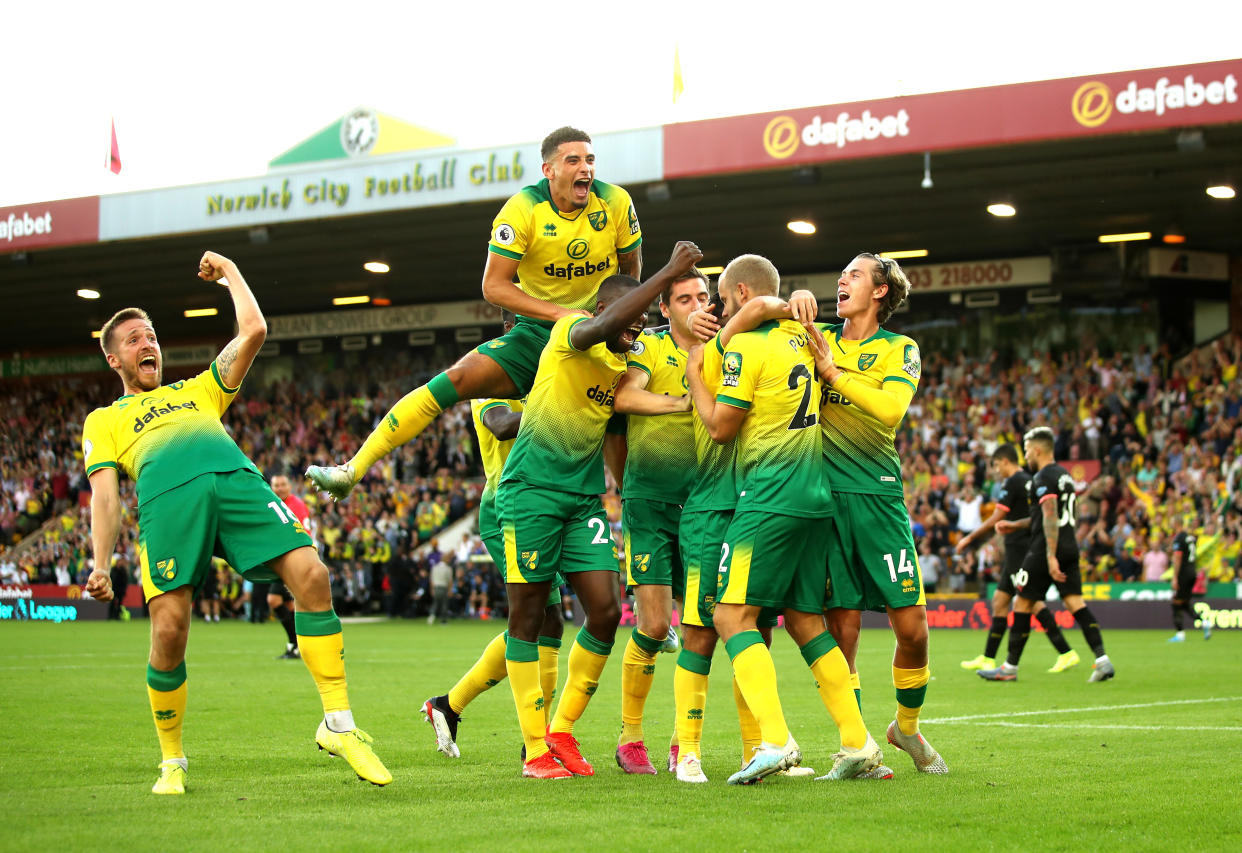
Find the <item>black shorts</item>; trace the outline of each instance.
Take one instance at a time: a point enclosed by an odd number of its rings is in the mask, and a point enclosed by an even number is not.
[[[1048,590],[1055,585],[1062,599],[1068,596],[1080,596],[1082,592],[1082,585],[1078,551],[1076,547],[1058,548],[1057,558],[1061,572],[1065,574],[1066,580],[1062,582],[1054,582],[1050,574],[1044,550],[1031,551],[1026,556],[1014,582],[1019,596],[1030,601],[1042,601],[1046,598]]]
[[[217,574],[213,565],[205,574],[200,593],[201,600],[219,600],[220,596],[218,580]]]
[[[1178,601],[1189,601],[1195,597],[1193,590],[1197,579],[1197,572],[1178,573],[1176,587],[1174,595],[1174,599]]]
[[[1001,567],[997,581],[997,590],[1012,597],[1016,594],[1015,577],[1021,569],[1027,554],[1027,541],[1025,540],[1012,544],[1007,540],[1004,555],[1004,561]]]

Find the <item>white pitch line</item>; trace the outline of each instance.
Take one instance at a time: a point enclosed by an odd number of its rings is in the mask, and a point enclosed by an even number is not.
[[[1020,728],[1095,730],[1171,731],[1219,731],[1242,732],[1242,726],[1195,726],[1173,725],[1142,725],[1065,723],[1067,724],[1039,723],[1016,723],[1004,721],[972,721],[972,725],[994,726]]]
[[[1157,702],[1055,709],[1033,710],[1014,712],[970,715],[936,718],[926,718],[921,722],[937,724],[1017,717],[1119,710],[1223,702],[1242,701],[1241,696],[1196,699],[1159,701]]]

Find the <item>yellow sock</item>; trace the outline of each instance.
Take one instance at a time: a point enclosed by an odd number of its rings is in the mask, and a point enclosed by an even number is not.
[[[187,699],[186,670],[184,661],[171,672],[156,670],[148,664],[147,678],[148,694],[162,754],[162,761],[185,757],[182,739],[182,728]]]
[[[506,633],[502,632],[491,641],[477,661],[448,693],[448,701],[452,710],[460,714],[465,707],[479,695],[497,684],[505,678],[507,674],[505,659]]]
[[[579,631],[570,651],[566,684],[549,728],[552,733],[572,733],[575,722],[580,718],[595,691],[612,647],[611,643],[606,644],[593,637],[584,628]]]
[[[680,744],[679,756],[692,753],[701,758],[701,742],[709,678],[711,659],[684,648],[680,652],[674,676],[675,716],[676,721],[675,734],[676,742]]]
[[[853,689],[856,701],[861,712],[861,686],[859,674],[853,671],[850,675],[850,682]]]
[[[760,746],[762,742],[762,736],[758,722],[750,710],[740,686],[734,677],[733,684],[734,698],[738,713],[740,730],[743,749],[743,763],[749,760],[755,748]]]
[[[295,611],[295,629],[301,656],[318,688],[325,713],[350,710],[345,672],[343,639],[340,622],[333,610],[318,612]]]
[[[514,698],[519,723],[526,748],[526,758],[528,762],[538,758],[548,751],[544,738],[545,730],[545,713],[543,693],[540,681],[539,652],[537,644],[508,636],[506,647],[506,660],[507,672]]]
[[[904,669],[892,666],[893,680],[896,691],[897,704],[896,718],[900,731],[905,735],[915,735],[919,730],[919,717],[930,678],[929,666],[925,665],[917,669]]]
[[[726,649],[732,660],[735,676],[750,709],[759,725],[764,742],[782,747],[788,742],[789,733],[779,697],[774,662],[758,631],[743,631],[726,641]]]
[[[410,392],[397,402],[385,416],[381,424],[367,437],[362,446],[349,463],[353,467],[356,477],[359,481],[375,463],[396,448],[408,442],[418,435],[446,408],[458,402],[458,395],[447,375],[442,372],[424,385]]]
[[[623,725],[619,745],[644,740],[642,722],[645,705],[654,677],[656,656],[663,641],[649,637],[635,628],[626,646],[622,663],[622,721]]]
[[[559,677],[559,651],[562,642],[558,639],[544,636],[540,636],[538,641],[539,651],[540,682],[544,701],[545,727],[550,723],[551,712],[556,694],[556,689]]]
[[[865,745],[867,738],[867,731],[862,719],[859,705],[851,688],[851,680],[848,664],[829,632],[825,631],[800,648],[813,674],[821,700],[837,725],[843,747],[858,749]]]

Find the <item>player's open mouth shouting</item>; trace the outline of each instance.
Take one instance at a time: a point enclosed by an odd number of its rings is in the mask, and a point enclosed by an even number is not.
[[[633,325],[622,331],[618,338],[618,344],[626,350],[630,349],[641,333],[645,325],[641,321]]]

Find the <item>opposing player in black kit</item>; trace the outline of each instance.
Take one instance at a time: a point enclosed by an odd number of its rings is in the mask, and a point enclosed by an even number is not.
[[[1171,547],[1172,552],[1170,562],[1174,572],[1172,608],[1173,624],[1176,632],[1168,642],[1184,642],[1185,638],[1183,617],[1183,613],[1189,616],[1192,627],[1196,618],[1192,605],[1195,584],[1197,579],[1196,552],[1197,541],[1193,534],[1185,530],[1183,517],[1173,513],[1171,520],[1171,528],[1174,534]],[[1210,621],[1203,620],[1204,639],[1211,639]]]
[[[1029,485],[1031,511],[1028,522],[1031,540],[1028,552],[1014,581],[1018,595],[1006,662],[1001,667],[977,671],[982,678],[993,681],[1016,681],[1019,660],[1029,636],[1031,616],[1035,603],[1043,601],[1050,587],[1055,584],[1066,607],[1074,616],[1096,658],[1089,682],[1104,681],[1115,676],[1115,670],[1105,651],[1098,624],[1082,597],[1079,553],[1075,535],[1077,497],[1073,479],[1054,459],[1055,434],[1048,427],[1038,427],[1026,433],[1023,446],[1028,465],[1036,471]]]
[[[1006,630],[1015,590],[1014,579],[1020,570],[1029,548],[1030,530],[1015,524],[1029,518],[1029,503],[1026,487],[1032,477],[1019,465],[1017,452],[1013,445],[1002,444],[992,453],[990,463],[993,476],[1004,480],[993,514],[978,528],[959,540],[955,551],[962,553],[975,543],[987,537],[993,528],[1004,535],[1004,562],[992,600],[993,616],[983,655],[961,662],[962,668],[970,670],[990,669],[996,666],[995,659]],[[1043,600],[1034,603],[1032,611],[1059,655],[1050,672],[1062,672],[1080,663],[1078,654],[1072,650]]]

